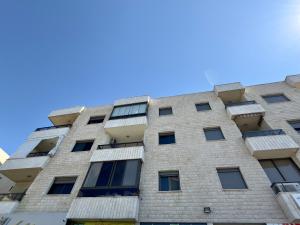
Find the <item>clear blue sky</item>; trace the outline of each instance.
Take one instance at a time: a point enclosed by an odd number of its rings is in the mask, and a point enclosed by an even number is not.
[[[283,80],[286,74],[300,73],[300,0],[250,0],[246,1],[234,0],[223,1],[207,0],[52,0],[45,1],[35,0],[1,0],[0,5],[0,74],[1,78],[0,99],[1,106],[0,115],[0,145],[11,155],[35,128],[50,125],[47,116],[51,110],[78,105],[94,106],[111,103],[117,98],[147,94],[155,97],[210,90],[213,84],[240,81],[245,85]]]

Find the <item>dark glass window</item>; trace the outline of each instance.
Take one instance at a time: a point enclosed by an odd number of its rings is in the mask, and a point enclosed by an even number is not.
[[[131,117],[142,116],[147,114],[147,107],[148,103],[146,102],[142,103],[132,104],[129,105],[115,106],[112,112],[110,119],[126,118]]]
[[[289,124],[299,133],[300,133],[300,120],[297,120],[293,121],[288,121]]]
[[[102,123],[104,120],[105,116],[93,116],[92,118],[91,116],[88,122],[88,124],[93,124]]]
[[[259,161],[269,179],[270,179],[271,183],[284,182],[300,182],[300,171],[299,169],[291,159],[269,159],[267,160],[261,160]]]
[[[179,172],[177,171],[169,171],[167,172],[159,172],[159,191],[169,191],[180,190]]]
[[[173,114],[172,109],[172,107],[167,107],[163,108],[159,108],[159,116],[170,115],[172,115]]]
[[[282,102],[291,101],[283,94],[276,94],[272,95],[266,95],[261,97],[268,103],[275,103]]]
[[[89,140],[87,141],[77,141],[73,148],[72,152],[85,151],[89,151],[91,148],[93,144],[94,140]]]
[[[217,169],[217,172],[222,185],[223,189],[247,189],[246,183],[245,182],[239,169],[237,168],[219,168],[221,169]]]
[[[139,180],[141,167],[141,160],[121,160],[123,161],[118,161],[100,162],[92,163],[89,170],[80,193],[83,196],[90,196],[113,195],[117,194],[120,195],[137,195],[138,193]]]
[[[205,134],[206,140],[220,140],[225,139],[221,129],[220,127],[215,127],[217,128],[204,128],[204,132]]]
[[[211,108],[208,102],[206,103],[201,103],[195,104],[197,112],[198,111],[204,111],[211,110]]]
[[[48,193],[49,194],[70,194],[74,185],[76,181],[76,177],[56,177]]]
[[[175,139],[175,133],[173,132],[170,132],[166,133],[159,133],[159,143],[160,145],[165,144],[172,144],[176,142]]]

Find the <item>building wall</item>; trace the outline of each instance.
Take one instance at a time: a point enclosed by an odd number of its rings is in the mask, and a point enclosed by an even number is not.
[[[272,192],[269,181],[258,161],[251,156],[234,121],[230,120],[227,114],[222,101],[212,92],[207,92],[168,97],[151,100],[148,115],[148,127],[145,132],[144,140],[145,144],[145,158],[142,170],[140,185],[141,192],[139,218],[139,222],[199,222],[282,223],[287,221]],[[18,209],[19,212],[36,211],[67,212],[72,201],[77,195],[90,165],[89,161],[98,144],[109,144],[109,138],[103,128],[105,122],[101,124],[86,125],[90,116],[110,114],[113,106],[102,106],[104,107],[87,108],[77,119],[59,147],[56,154],[39,174],[28,190]],[[289,119],[300,119],[300,90],[293,88],[282,82],[247,87],[245,97],[249,100],[255,100],[267,110],[265,120],[272,129],[282,128],[300,145],[300,135],[285,121]],[[222,190],[216,169],[220,167],[239,167],[248,187],[246,190]],[[158,192],[158,172],[165,170],[179,170],[181,191],[171,192]],[[72,195],[46,195],[53,181],[56,176],[79,176],[71,194]],[[206,141],[202,128],[220,126],[226,139],[227,140],[213,141]],[[292,102],[267,104],[259,95],[278,93],[282,92],[291,99]],[[83,140],[86,139],[96,139],[91,151],[83,152],[71,152],[76,140]],[[174,131],[176,136],[176,144],[166,145],[158,145],[158,132]],[[208,102],[209,100],[212,111],[196,112],[195,103]],[[173,115],[158,117],[158,107],[166,107],[173,106]],[[209,206],[212,210],[212,214],[203,214],[203,207]],[[299,154],[294,158],[298,164],[300,158]]]
[[[32,184],[21,202],[17,211],[41,211],[54,212],[58,211],[67,212],[72,201],[77,195],[84,179],[90,164],[89,161],[92,155],[92,152],[96,150],[98,144],[109,144],[109,138],[105,133],[103,128],[104,124],[96,124],[86,125],[90,116],[101,115],[107,114],[111,112],[113,106],[106,106],[102,107],[85,109],[73,124],[69,132],[63,140],[54,157],[49,162],[45,168],[41,171]],[[59,176],[79,176],[70,195],[46,195],[55,177]],[[89,139],[95,139],[94,144],[91,151],[77,152],[71,152],[74,145],[77,140],[86,140]]]

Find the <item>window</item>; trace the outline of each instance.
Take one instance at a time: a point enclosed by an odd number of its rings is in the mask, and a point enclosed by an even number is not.
[[[173,114],[172,109],[172,107],[166,107],[164,108],[159,108],[159,116],[172,115]]]
[[[89,140],[87,141],[77,141],[73,148],[72,152],[87,151],[89,151],[91,148],[93,144],[94,140]]]
[[[261,160],[259,161],[266,174],[272,183],[283,182],[300,182],[300,173],[299,169],[291,159],[270,159],[266,160]]]
[[[141,166],[141,160],[123,160],[121,161],[116,161],[100,162],[92,163],[89,170],[80,193],[81,196],[89,196],[114,195],[137,195],[139,191],[138,189]]]
[[[110,119],[128,118],[130,117],[143,116],[147,114],[147,107],[148,103],[146,102],[142,103],[132,104],[129,105],[115,106],[112,112]]]
[[[88,122],[88,124],[93,124],[102,123],[104,120],[105,116],[94,116],[90,117],[90,118]]]
[[[300,120],[295,120],[297,121],[288,121],[289,124],[299,133],[300,133]]]
[[[272,95],[267,95],[261,97],[268,103],[276,103],[290,101],[284,94],[276,94]]]
[[[76,177],[56,177],[48,193],[49,194],[70,194],[74,185],[76,181]]]
[[[179,175],[179,171],[169,171],[165,172],[159,172],[159,191],[173,191],[180,190],[180,184]]]
[[[175,139],[175,133],[173,132],[170,132],[166,133],[159,133],[159,143],[160,145],[165,144],[172,144],[176,142]]]
[[[198,111],[204,111],[211,110],[211,108],[208,102],[206,103],[201,103],[195,104],[197,112]]]
[[[246,183],[245,182],[239,169],[237,168],[219,168],[221,169],[217,169],[217,172],[222,185],[223,189],[247,189]]]
[[[206,140],[221,140],[225,139],[220,127],[215,127],[217,128],[204,128],[204,132],[205,134]]]

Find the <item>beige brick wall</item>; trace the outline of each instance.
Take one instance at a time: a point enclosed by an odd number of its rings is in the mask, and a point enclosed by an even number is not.
[[[259,163],[249,152],[235,123],[229,119],[222,101],[212,92],[207,92],[155,99],[150,101],[148,117],[148,127],[145,133],[145,161],[142,168],[139,221],[144,222],[199,222],[280,223],[288,222],[281,209],[275,200],[269,181]],[[17,211],[67,211],[72,201],[76,196],[86,174],[89,164],[89,160],[97,145],[108,143],[109,137],[104,133],[103,124],[85,125],[91,115],[109,114],[113,106],[105,106],[86,109],[75,122],[69,133],[63,141],[56,154],[45,168],[34,181]],[[292,129],[286,120],[300,118],[300,90],[293,88],[282,82],[269,84],[247,87],[245,95],[248,100],[255,100],[263,106],[266,110],[265,120],[273,129],[282,128],[300,145],[300,135]],[[216,171],[217,167],[239,167],[248,186],[248,190],[223,191]],[[46,194],[55,176],[66,176],[75,174],[78,178],[71,195],[61,196],[50,196]],[[158,191],[158,174],[159,170],[179,170],[180,175],[181,191],[176,192],[164,193]],[[206,141],[202,128],[220,126],[226,139],[219,141]],[[96,139],[92,150],[87,152],[70,152],[76,140],[84,139]],[[285,103],[268,104],[259,96],[265,94],[280,93],[282,92],[293,101]],[[176,139],[176,144],[158,146],[158,132],[175,131]],[[212,108],[212,111],[196,112],[195,103],[205,102],[209,101]],[[158,117],[158,108],[166,106],[173,106],[173,115]],[[213,212],[208,215],[203,213],[203,207],[210,206]]]

